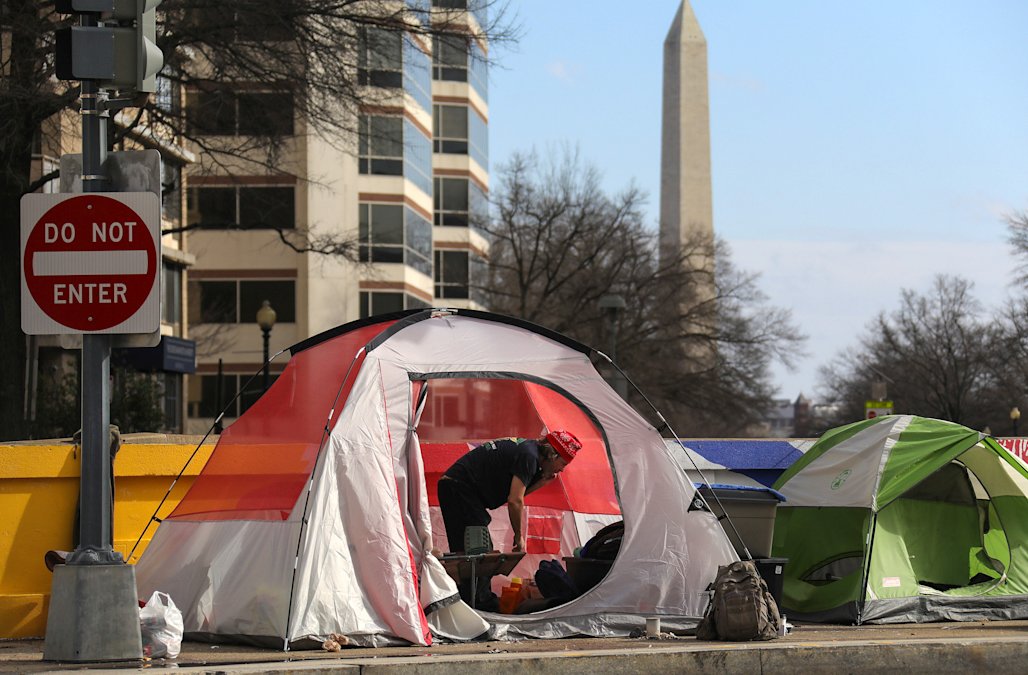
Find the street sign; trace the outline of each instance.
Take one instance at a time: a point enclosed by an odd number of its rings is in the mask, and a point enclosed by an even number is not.
[[[865,419],[873,419],[879,417],[893,414],[893,402],[890,400],[870,400],[865,402]]]
[[[108,333],[113,334],[152,333],[160,329],[160,272],[161,268],[159,199],[152,192],[135,193],[28,194],[21,200],[22,256],[22,328],[28,334]]]

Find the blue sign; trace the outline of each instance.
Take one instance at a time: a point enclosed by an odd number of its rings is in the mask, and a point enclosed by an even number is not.
[[[191,374],[196,372],[196,353],[195,342],[191,340],[165,335],[157,346],[148,348],[133,348],[124,350],[127,362],[139,371],[158,371]]]

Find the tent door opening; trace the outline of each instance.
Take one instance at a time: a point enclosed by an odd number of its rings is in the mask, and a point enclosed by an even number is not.
[[[598,530],[622,518],[606,441],[597,420],[583,405],[544,382],[488,373],[479,375],[427,375],[422,379],[412,379],[415,422],[425,472],[435,548],[443,551],[454,550],[446,540],[438,499],[438,479],[457,459],[479,444],[499,438],[538,438],[555,429],[568,429],[584,444],[573,462],[553,482],[529,494],[525,501],[526,555],[508,575],[494,576],[492,589],[498,596],[511,579],[533,580],[543,560],[557,560],[573,578],[579,574],[590,576],[579,580],[583,588],[597,584],[595,565],[578,565],[574,555]],[[491,512],[490,532],[494,550],[509,551],[512,537],[505,506]],[[540,610],[550,606],[537,605]]]

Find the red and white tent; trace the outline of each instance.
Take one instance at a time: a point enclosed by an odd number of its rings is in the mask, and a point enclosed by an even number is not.
[[[431,643],[433,636],[460,637],[455,612],[467,611],[431,549],[448,550],[434,494],[439,475],[461,454],[480,441],[501,436],[536,437],[551,429],[568,429],[583,441],[584,448],[556,482],[528,496],[527,556],[514,575],[530,576],[540,558],[568,556],[605,523],[624,518],[625,534],[619,554],[606,578],[582,596],[561,606],[526,615],[483,614],[492,636],[622,635],[643,625],[645,616],[662,616],[667,626],[695,624],[707,604],[706,588],[719,566],[737,558],[722,529],[710,512],[689,509],[695,489],[671,458],[660,435],[607,385],[593,365],[590,348],[558,334],[520,320],[469,310],[425,310],[352,322],[293,346],[288,366],[270,389],[224,433],[204,469],[174,511],[163,520],[135,569],[141,598],[156,590],[168,592],[183,612],[186,634],[217,639],[237,639],[296,647],[338,632],[359,644]],[[493,516],[494,543],[509,550],[507,514]]]

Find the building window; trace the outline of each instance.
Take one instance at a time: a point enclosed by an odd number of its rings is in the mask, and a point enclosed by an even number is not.
[[[158,74],[155,79],[156,87],[154,102],[156,107],[168,113],[178,114],[180,106],[180,91],[179,84],[167,77]]]
[[[245,374],[206,374],[191,376],[189,382],[189,392],[188,413],[190,418],[216,418],[224,409],[226,417],[237,418],[257,401],[263,393],[263,378]],[[269,379],[272,384],[277,379],[278,375],[272,372]]]
[[[162,288],[162,321],[176,328],[175,334],[180,334],[182,318],[182,268],[177,265],[171,265],[164,263],[161,280]]]
[[[444,178],[436,177],[434,181],[434,224],[441,226],[469,226],[469,180],[462,178]]]
[[[181,374],[165,372],[158,375],[163,390],[164,424],[165,428],[181,433],[183,429],[181,407],[183,378]]]
[[[433,45],[433,79],[437,80],[467,82],[468,78],[469,39],[456,36],[437,37]]]
[[[294,135],[294,124],[293,95],[289,92],[237,92],[236,97],[238,120],[237,128],[239,135],[266,136],[280,137]]]
[[[361,262],[405,264],[427,275],[431,275],[431,224],[423,217],[408,207],[395,204],[366,204],[359,204],[359,258]]]
[[[188,224],[211,229],[221,228],[260,229],[293,229],[295,225],[295,188],[275,186],[191,187],[188,192]]]
[[[359,170],[362,174],[385,175],[403,175],[403,118],[398,116],[363,115],[360,120],[359,139]]]
[[[360,262],[403,263],[404,259],[404,207],[400,205],[370,204],[359,204],[359,215]]]
[[[295,280],[189,280],[189,319],[191,324],[210,323],[256,323],[256,315],[264,300],[268,300],[276,312],[278,323],[294,323],[296,315]]]
[[[464,251],[435,250],[435,298],[440,299],[465,299],[469,297],[469,253]]]
[[[191,90],[187,96],[187,115],[190,131],[199,135],[215,135],[290,136],[294,134],[294,101],[292,92],[272,91],[231,91],[214,89],[210,90]]]
[[[360,318],[367,318],[371,316],[396,312],[406,309],[428,308],[429,304],[409,294],[398,292],[375,292],[361,291],[360,296]]]
[[[469,112],[467,106],[433,105],[434,148],[435,153],[462,154],[468,154],[468,116]]]
[[[358,84],[390,88],[403,87],[403,36],[401,32],[375,28],[362,28],[359,33],[358,48]]]
[[[297,14],[297,8],[288,6],[283,0],[277,0],[275,8],[279,11],[260,11],[256,12],[245,9],[237,10],[234,14],[235,29],[234,39],[239,42],[250,43],[285,42],[294,40],[296,29],[294,24]]]
[[[162,157],[161,162],[161,196],[162,218],[177,226],[181,217],[182,207],[182,184],[181,180],[182,170],[180,165],[166,161]]]
[[[448,9],[467,9],[467,0],[432,0],[432,6],[437,8]]]
[[[182,34],[188,36],[200,36],[210,45],[229,45],[234,42],[243,43],[257,43],[286,42],[294,40],[296,32],[303,29],[305,24],[300,23],[305,15],[295,0],[276,0],[275,4],[266,6],[252,3],[208,3],[188,5],[188,11],[177,11],[175,18],[176,30],[179,24],[183,25]]]

